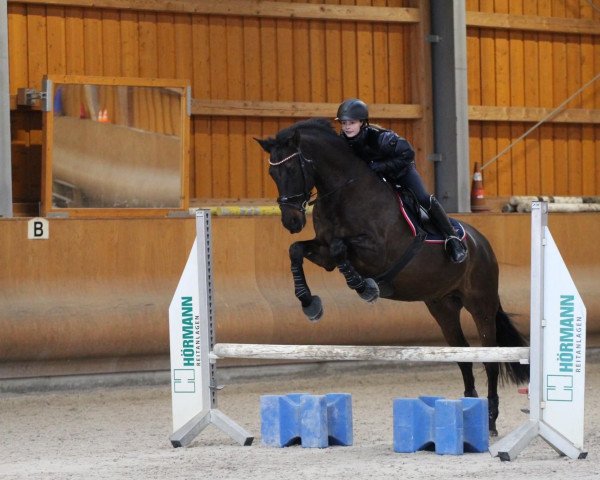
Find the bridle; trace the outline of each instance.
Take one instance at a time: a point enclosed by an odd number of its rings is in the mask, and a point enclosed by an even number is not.
[[[298,157],[303,179],[304,191],[301,193],[290,195],[282,195],[277,198],[277,202],[280,207],[284,205],[297,209],[304,214],[311,198],[312,198],[311,189],[308,188],[307,179],[307,164],[312,162],[312,160],[306,158],[299,149],[290,155],[278,161],[274,162],[269,157],[269,164],[273,166],[279,166],[291,160],[296,157]],[[299,204],[297,199],[300,199]]]

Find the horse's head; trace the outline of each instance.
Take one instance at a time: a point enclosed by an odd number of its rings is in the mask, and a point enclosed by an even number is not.
[[[298,233],[304,228],[306,221],[305,211],[314,185],[313,171],[310,160],[304,157],[300,149],[300,134],[297,130],[289,135],[279,135],[275,138],[256,139],[263,149],[270,154],[269,163],[269,173],[277,186],[279,196],[276,200],[280,206],[283,226],[292,233]]]

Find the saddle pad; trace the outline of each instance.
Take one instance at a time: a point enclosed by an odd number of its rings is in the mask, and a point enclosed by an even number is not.
[[[426,235],[425,243],[444,243],[445,239],[443,235],[436,229],[435,233],[430,229],[426,229],[417,218],[416,212],[412,209],[405,206],[400,194],[396,191],[396,196],[398,200],[400,210],[403,216],[410,228],[413,236],[416,236],[417,230],[417,225],[420,230],[425,231]],[[449,217],[449,219],[456,232],[456,236],[462,241],[466,236],[466,231],[460,222],[453,218]]]

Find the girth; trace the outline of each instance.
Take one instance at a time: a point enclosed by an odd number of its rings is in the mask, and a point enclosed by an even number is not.
[[[384,298],[392,295],[393,289],[391,283],[396,276],[404,269],[417,254],[420,250],[425,242],[427,234],[423,231],[419,229],[416,234],[411,243],[398,260],[392,264],[390,268],[383,273],[374,278],[380,289],[380,296]]]

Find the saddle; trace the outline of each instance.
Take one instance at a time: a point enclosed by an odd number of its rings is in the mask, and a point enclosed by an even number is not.
[[[403,216],[410,228],[414,237],[420,231],[425,232],[425,243],[438,243],[443,244],[445,240],[444,236],[430,218],[427,212],[419,203],[415,195],[410,189],[403,188],[401,189],[394,189],[399,205],[400,210]],[[466,234],[465,230],[461,223],[455,219],[449,218],[452,225],[456,231],[456,235],[461,241],[465,239]]]
[[[392,187],[398,201],[399,208],[411,231],[414,239],[399,259],[384,272],[374,278],[377,283],[380,290],[380,296],[383,298],[391,298],[394,291],[392,284],[393,280],[411,261],[418,253],[424,243],[430,243],[439,244],[443,246],[445,242],[444,236],[429,217],[425,209],[422,208],[413,192],[409,189],[401,188],[403,189],[394,188],[390,185]],[[466,232],[464,228],[457,220],[450,218],[450,221],[456,232],[456,236],[462,241],[466,237]]]

